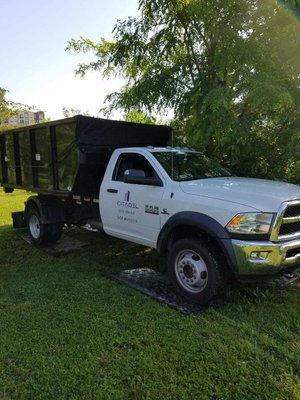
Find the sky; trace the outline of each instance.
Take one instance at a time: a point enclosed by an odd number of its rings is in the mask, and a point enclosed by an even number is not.
[[[107,94],[118,89],[124,83],[119,79],[103,80],[100,73],[91,72],[84,78],[75,75],[76,66],[79,62],[90,61],[94,58],[92,54],[69,54],[65,50],[68,40],[82,36],[97,41],[102,37],[112,38],[112,29],[117,19],[122,20],[137,14],[138,0],[6,0],[0,0],[0,35],[1,39],[0,54],[0,85],[9,91],[7,98],[12,101],[34,106],[46,112],[46,117],[53,119],[61,118],[63,107],[80,109],[86,111],[95,116],[103,116],[99,111]],[[121,115],[117,112],[111,117],[118,117]]]

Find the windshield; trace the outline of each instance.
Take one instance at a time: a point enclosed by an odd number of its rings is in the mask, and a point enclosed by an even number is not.
[[[196,152],[189,152],[183,151],[173,152],[154,152],[153,154],[164,168],[173,181],[186,181],[219,177],[225,177],[232,176],[228,171],[217,163],[204,156],[203,154]]]

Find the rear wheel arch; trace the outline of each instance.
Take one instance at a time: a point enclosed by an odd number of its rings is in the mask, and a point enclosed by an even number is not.
[[[41,214],[41,205],[39,201],[37,196],[33,196],[28,198],[25,204],[25,214],[27,214],[28,213],[30,209],[35,209],[39,211]]]
[[[64,208],[62,204],[59,200],[54,197],[48,196],[32,196],[25,202],[25,216],[29,211],[31,209],[35,209],[39,211],[41,218],[42,222],[46,224],[59,223],[65,223],[65,212]]]

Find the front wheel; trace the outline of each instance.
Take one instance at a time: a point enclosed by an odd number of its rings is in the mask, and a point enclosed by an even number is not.
[[[222,279],[221,268],[217,254],[206,244],[194,239],[182,239],[174,243],[170,250],[168,261],[168,274],[176,289],[182,296],[191,301],[200,304],[206,304],[218,296],[224,283]]]

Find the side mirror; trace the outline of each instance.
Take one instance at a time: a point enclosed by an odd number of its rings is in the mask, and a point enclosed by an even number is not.
[[[124,175],[124,183],[138,184],[143,185],[153,186],[162,187],[163,185],[162,181],[157,177],[145,177],[144,171],[134,170],[127,170]]]

